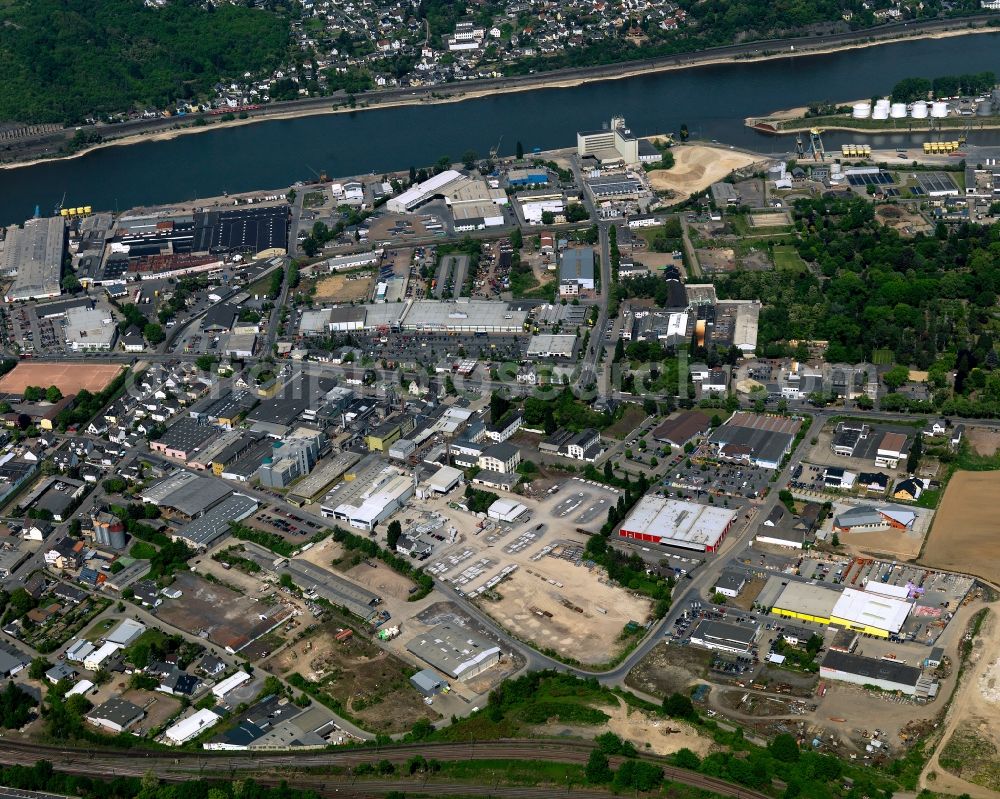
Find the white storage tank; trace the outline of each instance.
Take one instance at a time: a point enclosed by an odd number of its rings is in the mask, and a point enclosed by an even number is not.
[[[912,118],[917,119],[926,119],[928,115],[928,107],[926,101],[917,101],[912,105],[911,114]]]
[[[888,105],[882,106],[877,104],[872,112],[872,119],[877,120],[884,120],[888,119],[890,109]]]
[[[930,116],[933,118],[944,118],[948,116],[948,103],[941,101],[936,101],[931,105]]]
[[[865,119],[871,117],[871,104],[868,102],[860,102],[854,104],[852,110],[852,117],[856,119]]]
[[[896,119],[905,118],[907,114],[906,109],[906,104],[899,102],[891,104],[890,114],[891,118]]]

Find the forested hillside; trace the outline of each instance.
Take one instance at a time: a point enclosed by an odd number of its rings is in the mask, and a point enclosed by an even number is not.
[[[226,3],[216,7],[191,0],[172,0],[160,10],[146,7],[141,0],[11,0],[0,5],[0,120],[43,122],[78,122],[93,114],[116,112],[147,105],[161,108],[178,99],[192,98],[209,90],[218,80],[277,66],[289,43],[289,23],[283,12],[255,9]]]

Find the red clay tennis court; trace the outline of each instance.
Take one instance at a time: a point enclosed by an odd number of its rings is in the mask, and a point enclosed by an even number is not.
[[[77,394],[82,388],[94,393],[102,391],[114,380],[124,367],[119,364],[39,362],[20,362],[12,371],[0,378],[0,393],[22,395],[26,387],[31,386],[46,388],[53,385],[57,386],[64,395]]]

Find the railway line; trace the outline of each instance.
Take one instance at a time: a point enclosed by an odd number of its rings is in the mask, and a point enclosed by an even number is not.
[[[405,792],[432,795],[464,794],[529,797],[562,796],[551,787],[535,788],[511,786],[495,787],[438,780],[359,780],[348,772],[322,773],[323,768],[347,770],[362,763],[385,760],[398,765],[417,755],[442,761],[531,760],[585,765],[595,745],[586,741],[560,741],[544,739],[505,739],[481,742],[408,744],[384,747],[368,746],[307,753],[277,753],[273,754],[102,750],[49,746],[8,739],[0,741],[0,764],[32,765],[43,758],[60,771],[94,777],[139,777],[150,771],[167,781],[183,781],[198,778],[233,779],[236,775],[251,776],[260,784],[271,785],[293,780],[297,787],[310,787],[323,795],[370,796],[405,786]],[[734,799],[771,799],[765,795],[727,781],[666,764],[663,758],[641,753],[638,758],[662,767],[666,779],[713,792]],[[608,796],[604,790],[582,788],[571,790],[574,796]],[[624,758],[611,758],[613,766]]]

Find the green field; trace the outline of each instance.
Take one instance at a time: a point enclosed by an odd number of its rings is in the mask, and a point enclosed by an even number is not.
[[[773,258],[776,269],[782,271],[788,271],[798,273],[806,272],[807,266],[793,246],[785,245],[778,245],[773,248]]]
[[[884,349],[875,349],[872,354],[872,362],[876,365],[891,365],[894,361],[894,353],[892,350]]]

